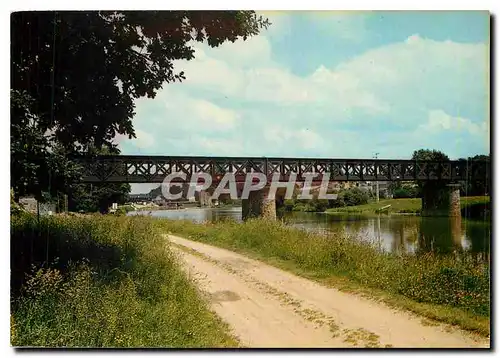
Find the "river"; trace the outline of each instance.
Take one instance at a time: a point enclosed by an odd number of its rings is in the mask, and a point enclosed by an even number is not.
[[[347,214],[335,215],[320,213],[289,212],[278,215],[288,225],[302,229],[325,233],[338,232],[340,231],[356,240],[366,241],[374,244],[379,250],[401,253],[419,253],[432,251],[442,253],[449,253],[457,250],[477,254],[483,257],[489,256],[491,232],[491,223],[462,220],[458,222],[450,218],[436,217],[423,217],[412,215],[400,215],[396,214],[388,215],[370,216]],[[241,207],[229,207],[227,208],[190,208],[175,210],[141,211],[128,213],[132,215],[137,214],[151,215],[155,217],[190,220],[195,222],[216,221],[222,218],[231,218],[237,221],[241,221]]]

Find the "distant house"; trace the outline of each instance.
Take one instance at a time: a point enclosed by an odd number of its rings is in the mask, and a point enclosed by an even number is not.
[[[19,200],[19,205],[29,212],[35,214],[39,211],[40,215],[51,215],[56,212],[56,205],[52,203],[39,203],[39,208],[37,207],[38,201],[33,197],[21,197]]]

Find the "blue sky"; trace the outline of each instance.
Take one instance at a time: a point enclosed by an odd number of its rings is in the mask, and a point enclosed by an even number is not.
[[[414,150],[421,148],[439,149],[454,158],[489,152],[489,14],[485,12],[325,12],[262,12],[273,24],[259,35],[248,40],[225,44],[215,49],[199,43],[192,44],[196,48],[195,60],[175,62],[176,69],[185,71],[187,81],[165,85],[155,99],[138,99],[134,124],[137,140],[118,138],[123,154],[310,157],[337,158],[371,158],[376,151],[383,158],[409,158]]]

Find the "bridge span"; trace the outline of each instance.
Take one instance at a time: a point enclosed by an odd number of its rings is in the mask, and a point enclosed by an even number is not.
[[[460,216],[459,197],[459,184],[471,180],[483,180],[489,183],[491,170],[489,161],[426,161],[391,159],[348,159],[240,157],[162,156],[145,156],[115,155],[113,156],[75,156],[71,159],[81,166],[81,182],[88,183],[161,183],[167,175],[175,173],[185,173],[185,179],[175,178],[170,182],[188,183],[193,175],[203,173],[211,176],[212,183],[216,183],[228,173],[233,174],[237,183],[244,183],[248,173],[260,173],[265,175],[269,183],[273,176],[278,176],[279,181],[287,182],[293,174],[297,182],[305,182],[309,174],[315,174],[314,182],[322,181],[326,174],[329,181],[418,181],[448,184],[449,192],[444,200],[441,192],[433,191],[434,185],[429,185],[423,195],[423,213],[446,213],[450,216]],[[275,201],[265,198],[270,186],[268,185],[262,189],[251,193],[249,199],[243,200],[243,217],[263,216],[276,219]],[[446,203],[446,210],[443,211],[443,199]],[[284,199],[277,196],[277,200]]]
[[[328,159],[294,158],[225,157],[138,156],[117,155],[115,156],[85,156],[73,157],[73,160],[82,166],[82,182],[90,183],[97,182],[161,183],[166,175],[176,172],[185,172],[188,178],[182,182],[189,181],[190,176],[196,173],[206,173],[211,175],[215,180],[228,172],[234,173],[237,181],[243,182],[247,173],[263,173],[269,176],[278,173],[284,182],[293,173],[297,174],[297,181],[304,181],[304,173],[317,173],[319,178],[322,174],[330,173],[329,181],[397,181],[420,180],[426,181],[439,180],[459,181],[474,178],[486,178],[489,173],[489,162],[479,161],[470,162],[464,161],[426,161],[383,159]]]

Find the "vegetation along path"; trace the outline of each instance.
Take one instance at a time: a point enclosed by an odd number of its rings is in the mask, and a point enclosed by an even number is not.
[[[393,309],[381,303],[350,293],[346,293],[294,275],[231,251],[192,241],[173,235],[167,235],[174,249],[178,254],[185,268],[192,276],[211,302],[213,308],[220,317],[229,324],[243,346],[252,347],[422,347],[470,347],[485,348],[489,347],[489,340],[460,330],[447,325],[428,321],[407,312]]]

